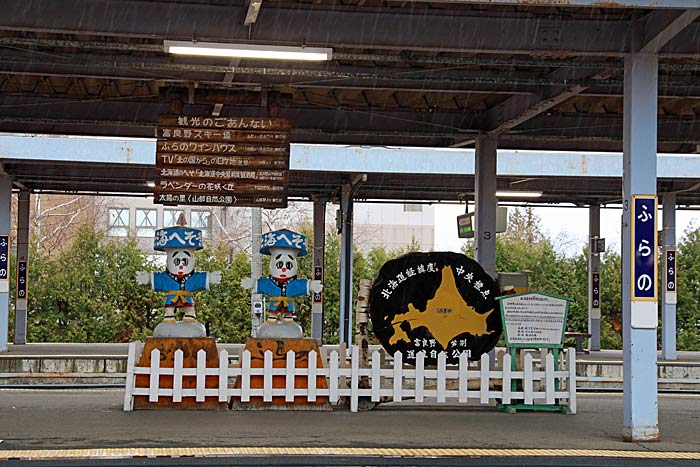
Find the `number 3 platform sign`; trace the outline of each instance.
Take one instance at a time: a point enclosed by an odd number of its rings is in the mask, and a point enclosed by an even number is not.
[[[636,328],[656,328],[658,324],[657,299],[657,283],[658,279],[657,270],[657,197],[653,195],[632,195],[632,229],[631,236],[632,246],[631,301],[631,327]]]

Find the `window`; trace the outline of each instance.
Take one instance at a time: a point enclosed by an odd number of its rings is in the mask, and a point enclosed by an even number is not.
[[[422,204],[412,203],[404,203],[403,207],[403,211],[406,212],[422,212],[423,210],[423,206]]]
[[[124,237],[128,235],[129,231],[129,208],[109,208],[108,211],[109,220],[108,233],[109,236],[117,236]]]
[[[209,233],[210,212],[206,211],[201,211],[191,210],[191,226],[198,229],[202,229],[202,237],[208,237]]]
[[[153,209],[136,209],[136,237],[151,237],[155,236],[155,231],[157,223],[157,210]]]
[[[180,217],[180,215],[184,215],[184,211],[179,209],[164,209],[164,220],[163,227],[170,227],[178,225],[177,223]]]

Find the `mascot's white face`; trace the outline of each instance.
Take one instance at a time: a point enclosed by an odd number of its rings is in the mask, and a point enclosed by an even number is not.
[[[270,248],[271,259],[269,265],[269,276],[280,281],[284,281],[292,277],[297,275],[297,258],[298,250],[287,248]]]
[[[195,250],[192,248],[181,248],[179,249],[167,249],[167,255],[166,266],[169,273],[181,277],[189,274],[194,271],[194,266]]]

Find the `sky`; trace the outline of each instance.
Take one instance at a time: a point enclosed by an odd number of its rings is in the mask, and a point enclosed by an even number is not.
[[[535,207],[535,213],[541,218],[541,225],[548,237],[552,239],[558,252],[571,256],[579,254],[587,243],[588,231],[588,208],[560,207]],[[459,251],[466,240],[457,238],[456,217],[466,211],[464,205],[435,205],[435,251]],[[601,237],[606,239],[606,247],[620,253],[621,234],[620,217],[623,211],[619,208],[601,208]],[[691,226],[700,227],[700,211],[679,210],[676,214],[676,232],[677,242],[681,240],[686,230]],[[658,230],[661,230],[661,210],[658,215]]]

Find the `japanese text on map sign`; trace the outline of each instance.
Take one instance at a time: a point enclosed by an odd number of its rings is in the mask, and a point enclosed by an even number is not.
[[[155,203],[168,204],[196,204],[229,205],[260,207],[286,207],[289,158],[289,122],[283,119],[265,118],[226,118],[177,116],[160,118],[157,134]]]
[[[410,278],[414,276],[426,273],[439,273],[432,262],[425,264],[419,264],[415,267],[410,267],[403,271],[398,272],[394,278],[389,280],[386,287],[382,289],[381,294],[383,298],[388,300],[400,284]],[[457,277],[467,282],[486,299],[490,295],[490,290],[484,288],[484,283],[480,280],[474,280],[474,272],[466,272],[464,267],[460,265],[455,268],[455,273]]]

